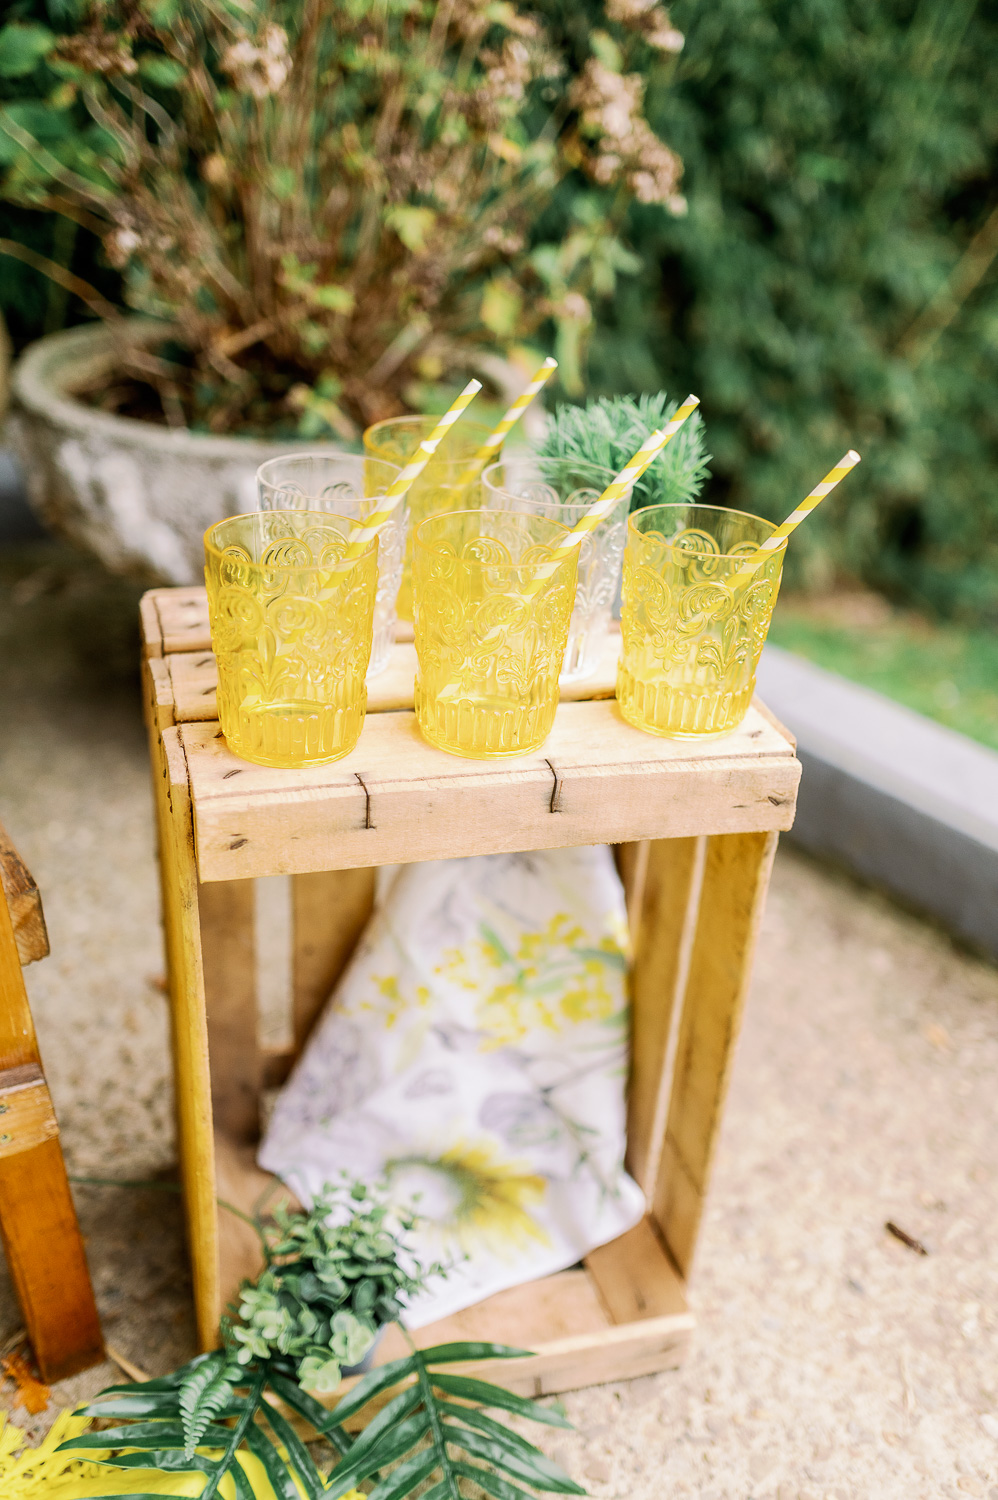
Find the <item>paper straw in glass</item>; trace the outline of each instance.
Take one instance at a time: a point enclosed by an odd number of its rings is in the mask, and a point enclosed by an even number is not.
[[[739,575],[741,581],[746,582],[751,578],[767,554],[780,549],[790,535],[817,507],[821,502],[862,459],[855,450],[849,450],[838,463],[810,493],[782,524],[778,526],[742,568]]]
[[[505,438],[558,367],[555,359],[549,356],[537,371],[527,387],[513,403],[497,426],[475,456],[471,464],[458,481],[458,489],[468,487],[497,456]]]
[[[357,529],[345,556],[345,562],[362,555],[366,546],[387,522],[434,455],[442,440],[483,386],[477,379],[472,379],[437,423],[428,437],[422,440],[413,459],[404,467],[399,476],[361,527]]]

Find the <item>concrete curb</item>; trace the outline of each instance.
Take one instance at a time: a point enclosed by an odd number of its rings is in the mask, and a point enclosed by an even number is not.
[[[765,647],[757,682],[762,699],[796,736],[804,770],[794,828],[787,837],[812,852],[832,858],[941,921],[957,935],[998,958],[998,754],[866,688],[851,683],[775,646]]]

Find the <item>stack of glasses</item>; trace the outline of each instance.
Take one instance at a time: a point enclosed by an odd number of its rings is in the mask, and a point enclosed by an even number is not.
[[[365,454],[294,454],[265,463],[258,472],[259,511],[220,522],[205,534],[206,573],[222,732],[235,754],[261,764],[295,769],[336,760],[354,749],[364,723],[367,680],[389,663],[398,618],[412,616],[416,658],[414,705],[422,736],[442,750],[476,759],[520,755],[538,750],[552,729],[561,683],[589,677],[605,651],[623,567],[617,700],[621,716],[637,729],[657,735],[697,739],[731,732],[747,712],[780,581],[787,535],[859,458],[850,453],[782,526],[720,506],[652,504],[629,515],[634,482],[697,404],[692,397],[662,432],[654,435],[619,476],[574,459],[501,459],[501,439],[530,396],[526,394],[494,433],[454,422],[478,387],[474,381],[443,420],[402,418],[376,424],[364,436]]]

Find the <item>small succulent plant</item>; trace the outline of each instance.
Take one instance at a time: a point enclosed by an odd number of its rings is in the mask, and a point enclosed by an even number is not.
[[[582,459],[618,473],[651,433],[665,424],[680,404],[662,392],[652,395],[595,398],[581,405],[563,405],[555,411],[537,448],[539,457]],[[631,509],[657,504],[695,502],[707,476],[710,457],[705,448],[705,428],[698,411],[691,416],[634,487]]]

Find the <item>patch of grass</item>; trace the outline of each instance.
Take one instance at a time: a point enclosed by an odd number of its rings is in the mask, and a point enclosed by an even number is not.
[[[772,642],[850,680],[869,687],[992,748],[998,749],[998,631],[939,623],[912,612],[895,610],[877,595],[856,592],[816,600],[790,595],[779,599],[769,637]]]

